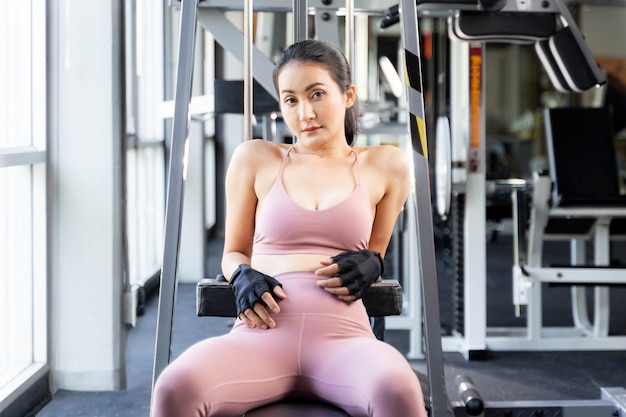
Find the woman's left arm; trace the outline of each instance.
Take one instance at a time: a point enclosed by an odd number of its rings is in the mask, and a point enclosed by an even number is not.
[[[389,146],[368,149],[369,154],[361,172],[366,191],[375,207],[375,213],[368,250],[343,252],[322,263],[324,267],[316,271],[317,276],[332,277],[319,280],[316,284],[345,302],[349,302],[361,298],[363,294],[370,286],[384,271],[383,259],[397,219],[407,197],[410,183],[408,159],[400,149]]]
[[[369,249],[380,253],[384,256],[392,234],[395,224],[408,196],[411,181],[409,159],[405,152],[397,147],[389,146],[380,146],[375,155],[375,169],[383,191],[382,196],[376,205],[376,211],[369,245]]]

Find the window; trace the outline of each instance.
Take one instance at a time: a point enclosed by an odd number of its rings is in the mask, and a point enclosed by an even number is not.
[[[0,3],[0,63],[0,124],[0,341],[0,412],[6,399],[46,367],[46,272],[45,173],[46,109],[45,0]]]
[[[164,90],[164,64],[163,23],[164,3],[145,0],[126,3],[126,103],[126,132],[127,138],[126,171],[128,264],[130,292],[141,287],[160,270],[161,265],[165,192],[165,178],[164,123],[161,115]],[[133,310],[129,322],[134,325],[136,319]]]

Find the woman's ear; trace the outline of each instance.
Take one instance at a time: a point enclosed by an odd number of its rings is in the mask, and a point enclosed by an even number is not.
[[[352,107],[356,100],[356,87],[354,84],[350,84],[347,89],[345,94],[346,100],[346,108],[348,108]]]

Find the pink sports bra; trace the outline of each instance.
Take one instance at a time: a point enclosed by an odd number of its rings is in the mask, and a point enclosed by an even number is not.
[[[358,153],[352,149],[356,159],[357,171],[357,184],[353,191],[346,199],[334,206],[327,209],[317,210],[306,209],[293,202],[283,187],[282,176],[285,165],[293,146],[291,146],[283,160],[278,176],[257,212],[253,249],[253,254],[283,254],[296,253],[319,254],[333,256],[343,251],[367,249],[369,242],[373,220],[369,200],[360,183],[360,174],[358,164]]]

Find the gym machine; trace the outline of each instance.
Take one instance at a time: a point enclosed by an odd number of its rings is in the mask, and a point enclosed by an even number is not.
[[[608,336],[608,288],[595,288],[596,324],[589,326],[584,299],[584,290],[576,284],[573,289],[574,318],[577,324],[575,329],[556,329],[544,327],[541,322],[541,282],[550,282],[535,272],[529,277],[529,265],[524,269],[519,267],[520,255],[527,261],[532,254],[521,254],[517,245],[513,254],[513,286],[516,311],[524,310],[527,315],[527,326],[520,328],[488,328],[486,317],[487,294],[486,247],[486,197],[488,185],[486,180],[485,83],[485,44],[490,42],[531,44],[556,90],[569,93],[581,92],[605,83],[604,79],[565,3],[561,0],[520,2],[503,0],[474,2],[417,1],[418,16],[446,18],[450,48],[450,115],[439,114],[436,124],[435,181],[436,207],[439,214],[450,219],[455,259],[455,316],[452,334],[443,337],[443,351],[462,352],[467,359],[481,358],[487,350],[520,350],[621,349],[625,338]],[[622,216],[624,212],[614,205],[609,213],[604,213],[605,223],[596,223],[596,267],[608,264],[608,218]],[[495,186],[521,197],[522,193],[536,186],[525,180],[498,181]],[[536,241],[533,247],[532,268],[538,268],[536,250],[539,246]],[[577,264],[583,256],[581,240],[577,242]],[[578,278],[581,285],[594,285],[594,279]],[[568,275],[590,273],[589,269],[576,271],[570,267]],[[603,216],[598,210],[589,209],[585,216]],[[610,283],[623,282],[623,277],[610,277]],[[392,23],[396,15],[391,12],[388,19]],[[559,279],[561,284],[578,282]],[[605,270],[603,277],[617,272]],[[600,278],[596,285],[607,284]],[[569,210],[564,216],[575,214]]]
[[[561,349],[574,346],[579,350],[622,350],[626,344],[626,335],[609,335],[610,302],[609,287],[617,285],[626,285],[626,269],[610,266],[610,241],[625,239],[612,226],[614,220],[626,218],[626,197],[620,193],[610,111],[607,107],[546,108],[544,114],[549,165],[549,175],[534,174],[530,210],[528,238],[524,238],[524,227],[514,227],[514,241],[519,242],[513,269],[513,291],[515,304],[527,306],[528,327],[515,335],[517,349],[534,348],[538,345],[545,349]],[[542,329],[541,314],[540,289],[541,283],[571,287],[573,327]],[[546,266],[542,260],[543,244],[548,241],[570,242],[570,264]],[[515,195],[514,217],[516,225],[524,223],[522,202],[527,198],[520,189]],[[586,290],[590,285],[594,290],[594,312],[592,321],[588,315]],[[586,244],[592,240],[594,253],[592,266],[587,264]]]
[[[176,298],[176,274],[179,247],[182,198],[184,188],[186,159],[185,152],[188,132],[190,95],[193,66],[193,53],[197,20],[211,28],[216,35],[225,36],[224,43],[233,38],[233,28],[220,18],[215,8],[217,2],[207,2],[207,12],[198,18],[198,0],[182,0],[181,5],[181,26],[176,86],[174,118],[171,139],[171,146],[165,226],[165,241],[159,301],[153,382],[169,362],[171,353],[171,335],[174,305]],[[415,227],[412,242],[416,257],[412,257],[413,276],[421,278],[421,294],[437,294],[435,259],[430,201],[428,166],[425,153],[426,145],[423,98],[421,94],[421,74],[416,10],[413,1],[407,1],[404,8],[403,28],[414,35],[404,40],[405,58],[409,60],[407,64],[409,107],[411,119],[410,125],[413,150],[407,149],[413,156],[415,177],[406,212],[406,223]],[[426,320],[412,318],[411,325],[418,329],[424,328],[426,351],[435,353],[427,357],[430,398],[425,398],[431,417],[442,417],[447,411],[439,323],[439,309],[437,297],[431,297],[427,303],[423,303]],[[244,1],[244,47],[242,52],[239,44],[230,50],[243,55],[245,77],[244,98],[244,117],[250,126],[252,102],[252,84],[251,61],[255,60],[255,68],[268,76],[257,80],[268,91],[273,91],[270,75],[272,66],[252,45],[251,27],[253,5],[251,1]],[[294,13],[294,40],[304,38],[306,34],[306,20],[310,9],[305,2],[294,0],[292,9]],[[269,412],[276,416],[281,412],[292,415],[301,411],[298,404],[283,404],[274,404],[247,414],[251,416]],[[335,408],[328,405],[315,403],[305,405],[317,409],[314,415],[340,415]],[[285,10],[285,5],[270,1],[263,1],[263,9],[276,10],[280,7]],[[347,1],[345,10],[350,16],[355,9],[353,1]],[[232,1],[222,5],[224,10],[231,10],[238,5]],[[251,128],[247,127],[244,136],[247,140],[251,138]],[[316,6],[322,8],[333,2],[324,0]],[[411,306],[419,308],[419,301],[412,299]],[[322,20],[327,21],[330,14],[324,13]],[[347,34],[346,39],[350,46],[351,37]]]
[[[350,17],[356,14],[364,14],[384,17],[385,11],[395,3],[388,0],[382,1],[370,0],[344,1],[312,0],[306,1],[266,0],[253,2],[252,11],[280,13],[292,13],[293,39],[305,39],[309,31],[307,21],[310,15],[315,21],[316,38],[340,45],[339,16],[344,16],[346,24],[345,49],[346,58],[351,59],[355,55],[354,42],[349,42],[354,26]],[[246,62],[253,63],[255,83],[262,87],[268,95],[276,98],[271,75],[274,65],[267,55],[267,51],[262,51],[259,45],[253,44],[223,13],[230,11],[243,11],[248,1],[213,0],[200,2],[196,13],[198,23],[206,30],[210,32],[218,43],[244,65],[244,78],[248,79],[251,73],[247,68]],[[421,299],[421,288],[412,279],[402,283],[404,303],[402,314],[385,317],[385,329],[407,331],[409,335],[409,346],[407,355],[409,359],[424,359]],[[412,230],[411,217],[407,216],[404,230],[399,238],[403,239],[402,268],[407,271],[407,276],[416,276],[417,260],[413,255],[415,251],[415,238],[406,230]],[[250,122],[253,113],[246,101],[246,94],[253,95],[244,88],[244,126],[251,131]],[[408,130],[405,125],[399,136],[408,137]],[[173,2],[173,6],[181,6],[181,1]],[[244,132],[244,137],[251,137],[249,132]],[[419,144],[421,150],[423,145]]]
[[[526,318],[526,327],[486,327],[486,283],[485,200],[486,190],[485,171],[484,82],[483,55],[480,51],[487,42],[532,43],[539,59],[556,90],[565,93],[578,93],[603,84],[604,79],[565,4],[558,0],[549,3],[527,2],[527,8],[516,11],[510,7],[518,2],[507,2],[501,11],[509,10],[501,23],[485,21],[471,14],[465,22],[456,15],[449,20],[450,31],[452,71],[461,71],[451,76],[451,161],[448,166],[451,173],[454,192],[460,197],[452,214],[458,226],[462,260],[457,284],[463,296],[456,309],[461,312],[453,335],[444,337],[444,350],[463,352],[467,358],[481,357],[483,350],[620,350],[624,345],[624,336],[608,336],[608,286],[594,288],[595,323],[590,326],[585,305],[585,287],[606,284],[606,278],[593,278],[598,275],[611,276],[611,285],[625,281],[619,270],[597,268],[608,263],[609,243],[607,219],[624,215],[624,210],[615,205],[601,212],[600,207],[588,208],[583,217],[605,217],[595,228],[595,269],[568,268],[566,276],[580,275],[579,281],[563,279],[551,280],[545,275],[551,271],[542,267],[539,240],[541,225],[535,223],[539,217],[530,217],[530,229],[539,233],[529,234],[528,251],[522,252],[525,218],[518,210],[514,215],[513,300],[517,315],[524,311]],[[575,324],[574,328],[553,328],[542,325],[542,281],[572,285],[572,305]],[[545,204],[551,196],[540,191],[545,184],[520,180],[505,184],[517,198],[512,206],[517,210],[522,208],[526,191],[532,190],[532,213],[540,213],[534,208]],[[572,241],[572,265],[582,264],[584,243],[589,238]],[[569,210],[558,215],[580,217],[580,213]],[[479,73],[481,82],[472,85],[474,71]],[[563,270],[552,269],[552,274],[563,274]],[[462,241],[471,237],[471,246]],[[554,171],[554,160],[551,160],[550,172]],[[603,144],[587,143],[587,147]],[[601,132],[604,127],[601,123],[597,128]],[[476,104],[475,96],[482,98]]]

